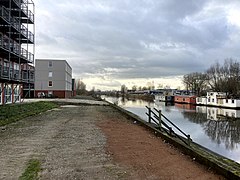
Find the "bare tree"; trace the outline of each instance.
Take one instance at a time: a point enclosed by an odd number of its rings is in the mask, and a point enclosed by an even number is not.
[[[231,59],[226,59],[223,65],[222,66],[218,63],[213,64],[206,72],[208,81],[208,84],[213,91],[221,92],[225,92],[230,95],[235,96],[239,95],[240,81],[240,63],[235,60]]]
[[[137,86],[135,85],[132,86],[132,91],[136,91],[137,90]]]
[[[194,92],[198,95],[202,95],[203,91],[206,90],[207,86],[207,75],[205,73],[201,73],[196,72],[192,73],[184,75],[183,80],[183,84],[184,84],[186,89],[189,90],[193,91]]]
[[[76,92],[78,95],[83,94],[87,93],[86,92],[86,84],[82,81],[79,79],[77,81],[76,88]]]
[[[126,94],[127,92],[127,88],[125,84],[121,85],[121,92],[122,94]]]
[[[212,65],[211,65],[209,69],[207,69],[206,74],[207,74],[208,84],[212,90],[218,92],[222,90],[221,85],[222,87],[223,78],[221,74],[222,74],[220,69],[221,69],[220,65],[218,62],[216,63]]]

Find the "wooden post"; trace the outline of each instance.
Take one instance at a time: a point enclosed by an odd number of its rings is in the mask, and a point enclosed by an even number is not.
[[[162,128],[161,123],[161,110],[158,111],[159,115],[158,119],[159,121],[159,128],[161,131],[161,126]]]
[[[151,123],[151,108],[148,108],[148,122]]]
[[[187,134],[188,142],[189,147],[190,145],[191,139],[189,134],[188,136]]]
[[[171,127],[169,128],[170,136],[172,136],[173,135],[173,133],[172,135],[173,131]]]

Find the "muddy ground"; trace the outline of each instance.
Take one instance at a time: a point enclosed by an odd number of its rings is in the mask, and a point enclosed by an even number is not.
[[[118,111],[109,106],[92,105],[90,106],[86,105],[70,106],[64,106],[33,117],[26,118],[16,123],[4,127],[0,127],[0,179],[18,179],[24,171],[26,167],[26,163],[31,159],[39,159],[41,163],[40,179],[126,179],[223,179],[223,177],[213,173],[206,167],[200,165],[171,146],[155,136],[150,132],[123,117]]]

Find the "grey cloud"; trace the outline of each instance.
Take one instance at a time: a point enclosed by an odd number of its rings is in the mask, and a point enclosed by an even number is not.
[[[43,56],[56,57],[60,56],[68,59],[73,67],[74,74],[81,76],[100,76],[117,79],[132,78],[149,78],[181,75],[195,71],[203,71],[212,63],[217,59],[224,59],[230,57],[239,57],[239,35],[240,27],[229,24],[227,13],[232,8],[240,8],[240,3],[235,0],[230,2],[222,1],[208,1],[182,0],[181,2],[176,0],[143,0],[139,1],[133,0],[120,1],[104,0],[92,1],[88,0],[68,0],[70,1],[56,0],[49,1],[43,0],[37,0],[36,5],[37,11],[40,15],[36,18],[37,45],[36,57],[39,58]],[[49,51],[45,51],[46,47]]]

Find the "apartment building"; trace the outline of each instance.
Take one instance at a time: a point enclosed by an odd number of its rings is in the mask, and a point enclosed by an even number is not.
[[[25,97],[33,95],[34,78],[34,23],[34,4],[32,0],[0,0],[0,104],[5,104],[19,102],[21,99],[21,97]]]
[[[73,86],[72,73],[72,69],[66,60],[43,59],[42,59],[36,59],[35,68],[35,97],[50,97],[67,98],[71,97],[73,94],[72,88]]]

